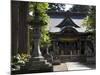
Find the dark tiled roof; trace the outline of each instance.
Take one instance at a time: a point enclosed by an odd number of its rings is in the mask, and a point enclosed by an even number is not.
[[[55,27],[60,27],[60,28],[68,26],[66,27],[75,27],[79,28],[79,26],[75,24],[69,16],[67,16],[60,24]]]
[[[53,13],[49,12],[50,20],[49,27],[49,31],[52,32],[58,32],[62,30],[57,26],[61,24],[62,27],[64,24],[66,25],[65,26],[68,25],[72,25],[72,27],[73,27],[79,32],[84,32],[86,30],[85,26],[84,28],[82,24],[85,17],[86,17],[86,13],[72,13],[71,12],[70,17],[68,17],[64,14],[67,12],[56,12],[56,15],[55,12],[51,12]],[[66,21],[68,23],[66,24],[65,24]]]
[[[65,17],[66,16],[68,11],[67,12],[65,11],[59,11],[61,12],[53,11],[48,11],[47,13],[51,18],[52,16],[52,18],[56,16],[59,16],[62,17],[60,16]],[[70,12],[70,17],[74,17],[79,16],[84,17],[89,13],[82,12],[84,13],[76,12]]]

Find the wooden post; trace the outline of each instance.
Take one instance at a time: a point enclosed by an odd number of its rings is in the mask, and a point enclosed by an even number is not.
[[[26,53],[27,55],[28,51],[28,44],[27,46],[28,42],[28,26],[27,22],[28,10],[28,2],[20,2],[19,9],[19,23],[18,36],[18,50],[20,51],[17,51],[21,54],[22,53]]]
[[[18,52],[18,33],[19,19],[19,2],[13,1],[11,3],[11,52],[12,56],[15,56]]]

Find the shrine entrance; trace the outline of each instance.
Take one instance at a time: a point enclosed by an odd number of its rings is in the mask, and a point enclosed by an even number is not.
[[[58,42],[59,51],[59,55],[79,55],[80,44],[78,40],[72,39],[74,40],[68,40],[70,39],[66,40],[67,41],[63,40]]]
[[[67,15],[67,16],[61,23],[56,26],[57,28],[58,26],[61,30],[59,32],[53,33],[51,34],[53,43],[54,57],[58,57],[58,59],[60,59],[62,61],[67,61],[65,62],[70,61],[78,61],[82,60],[82,62],[85,58],[84,55],[85,57],[86,43],[86,36],[87,36],[89,35],[85,35],[78,30],[79,28],[80,30],[80,27],[74,23],[72,19],[71,19],[69,15]],[[84,43],[81,42],[83,41]]]
[[[81,53],[81,49],[82,45],[81,47],[82,43],[81,45],[81,39],[79,35],[78,37],[78,33],[70,33],[70,34],[69,36],[67,32],[64,36],[64,33],[63,35],[58,37],[58,39],[56,39],[55,44],[55,48],[54,46],[55,50],[54,48],[55,52],[55,56],[58,57],[59,60],[60,58],[61,62],[66,62],[69,61],[67,62],[72,61],[72,62],[79,61],[84,61],[84,57]]]

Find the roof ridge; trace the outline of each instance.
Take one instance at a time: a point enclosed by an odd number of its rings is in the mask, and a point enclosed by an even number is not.
[[[72,26],[79,28],[79,26],[75,24],[71,18],[69,18],[71,17],[67,15],[61,23],[60,21],[60,25],[59,23],[56,27],[60,27],[61,28],[65,26]],[[65,24],[66,24],[67,25],[65,25]]]

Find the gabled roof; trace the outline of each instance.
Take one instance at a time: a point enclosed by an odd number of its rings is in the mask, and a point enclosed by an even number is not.
[[[79,28],[79,26],[74,23],[70,17],[70,12],[65,13],[67,14],[65,18],[61,23],[56,26],[57,27],[61,28],[64,27],[68,27],[66,26],[70,27],[74,27]]]
[[[79,26],[74,23],[70,17],[66,17],[61,23],[56,26],[56,27],[60,27],[61,28],[66,26],[71,27],[75,27],[79,28]]]
[[[65,27],[60,28],[62,27],[56,27],[60,24],[61,24],[62,21],[64,21],[64,19],[68,17],[69,16],[69,17],[72,21],[73,22],[75,23],[73,24],[79,26],[77,27],[72,25],[72,28],[76,29],[78,32],[85,32],[86,31],[86,27],[82,25],[85,17],[87,16],[86,13],[76,13],[70,12],[70,15],[71,16],[67,15],[66,16],[67,12],[63,12],[65,13],[55,14],[50,13],[50,18],[49,27],[49,31],[53,33],[58,32],[60,32],[63,28],[67,27],[65,23]],[[58,11],[58,13],[59,13],[59,12]],[[63,16],[62,17],[62,15],[63,15]]]

